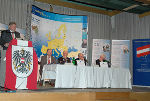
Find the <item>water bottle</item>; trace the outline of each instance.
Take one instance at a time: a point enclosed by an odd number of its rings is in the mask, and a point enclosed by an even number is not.
[[[75,58],[73,56],[72,62],[75,66]]]

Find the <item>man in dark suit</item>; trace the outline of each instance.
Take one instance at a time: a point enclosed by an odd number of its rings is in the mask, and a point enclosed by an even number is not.
[[[21,38],[20,37],[20,33],[16,31],[16,23],[14,22],[10,22],[9,25],[9,29],[7,30],[2,31],[1,34],[1,44],[3,48],[3,50],[7,50],[8,46],[9,46],[9,42],[13,39]]]
[[[87,60],[85,59],[83,54],[81,53],[79,53],[78,56],[79,57],[75,59],[75,65],[82,66],[86,66],[87,64]]]
[[[0,36],[0,50],[2,47],[2,40]]]
[[[58,59],[58,63],[60,64],[71,63],[71,62],[70,58],[66,57],[68,56],[68,51],[64,50],[66,51],[63,51],[63,56],[59,58]]]
[[[111,65],[109,61],[105,59],[106,57],[106,55],[105,54],[101,54],[99,59],[96,60],[96,65],[100,65],[98,66],[101,67],[100,62],[107,62],[109,68],[110,66]]]

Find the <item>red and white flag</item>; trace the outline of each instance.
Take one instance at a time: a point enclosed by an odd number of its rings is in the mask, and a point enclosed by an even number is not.
[[[139,47],[135,50],[137,50],[137,57],[145,56],[146,55],[150,54],[150,45],[144,45],[146,46]]]
[[[37,56],[32,46],[32,42],[30,41],[28,41],[16,40],[15,39],[11,41],[8,48],[6,52],[6,71],[5,84],[5,88],[12,89],[12,90],[19,89],[37,89],[37,76],[38,60]]]

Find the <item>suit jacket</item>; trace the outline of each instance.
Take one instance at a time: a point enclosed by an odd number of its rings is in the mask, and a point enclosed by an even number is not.
[[[58,58],[58,63],[60,64],[71,63],[71,62],[70,58],[67,57],[66,59],[62,57]]]
[[[6,50],[8,48],[4,46],[6,42],[7,43],[8,43],[13,39],[10,31],[11,30],[5,30],[1,32],[1,44],[3,48],[3,50]],[[20,33],[15,31],[14,34],[15,34],[15,38],[20,38]]]
[[[0,45],[2,45],[2,40],[0,36]]]
[[[98,66],[101,67],[100,64],[101,61],[98,59],[96,61],[96,65],[100,65]],[[110,66],[111,65],[109,61],[105,60],[103,60],[103,62],[107,62],[108,66],[109,68]]]
[[[75,61],[75,65],[79,65],[77,63],[77,60],[81,60],[78,58],[76,58]],[[84,61],[86,67],[87,64],[87,61],[84,57]]]
[[[41,58],[40,66],[40,70],[39,70],[41,77],[42,75],[43,66],[47,64],[47,55],[43,56]],[[51,64],[56,64],[56,60],[52,55],[51,58]]]

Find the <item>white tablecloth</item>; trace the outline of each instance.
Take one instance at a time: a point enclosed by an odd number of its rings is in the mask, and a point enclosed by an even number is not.
[[[110,68],[102,67],[82,66],[76,66],[78,67],[71,65],[58,65],[54,67],[54,68],[47,65],[46,67],[53,68],[53,70],[52,70],[56,77],[55,88],[102,88],[104,87],[109,88],[107,87],[116,88],[131,88],[131,77],[130,73],[128,69],[118,68]],[[49,76],[51,79],[53,78]]]
[[[86,87],[93,88],[94,86],[94,82],[93,75],[94,77],[93,72],[93,68],[86,66],[88,67],[83,66],[79,66],[75,68],[78,68],[76,69],[75,78],[75,82],[73,87],[76,88],[88,88]]]
[[[109,68],[101,67],[93,67],[94,69],[94,79],[93,77],[95,85],[94,88],[101,88],[106,87],[107,88],[111,86],[112,72],[113,69]]]
[[[47,79],[56,79],[56,66],[58,65],[44,65],[43,67],[42,80]]]
[[[66,65],[57,65],[56,71],[56,75],[55,88],[74,88],[74,84],[76,79],[75,80],[76,72],[76,66]]]
[[[113,88],[132,88],[131,83],[131,77],[130,73],[128,69],[114,68],[113,67],[112,72],[111,84],[110,87]]]

